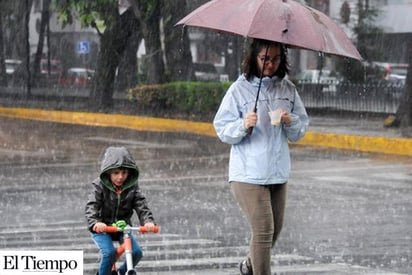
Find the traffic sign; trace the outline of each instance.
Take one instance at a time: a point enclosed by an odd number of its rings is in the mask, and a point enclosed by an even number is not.
[[[77,53],[80,54],[88,54],[90,51],[90,46],[89,41],[79,41],[77,45]]]

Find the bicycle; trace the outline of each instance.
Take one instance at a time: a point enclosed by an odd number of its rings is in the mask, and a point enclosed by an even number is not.
[[[115,261],[112,267],[112,275],[117,275],[117,268],[116,264],[122,255],[125,254],[125,258],[127,270],[125,274],[128,275],[136,275],[137,273],[133,266],[132,253],[132,244],[130,236],[134,230],[142,234],[149,233],[145,226],[131,227],[130,225],[122,226],[117,226],[113,225],[111,226],[107,226],[103,233],[114,233],[123,232],[124,236],[123,237],[124,241],[116,249],[116,254]],[[157,233],[161,230],[159,226],[155,225],[154,230],[149,232],[153,233]]]

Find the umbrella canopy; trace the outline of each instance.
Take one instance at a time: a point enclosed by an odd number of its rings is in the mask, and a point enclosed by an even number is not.
[[[317,10],[292,0],[212,0],[198,8],[179,21],[176,25],[184,25],[204,28],[241,35],[246,37],[262,39],[280,42],[289,46],[318,51],[325,53],[347,57],[362,60],[362,58],[353,44],[341,28],[329,17],[323,13]]]

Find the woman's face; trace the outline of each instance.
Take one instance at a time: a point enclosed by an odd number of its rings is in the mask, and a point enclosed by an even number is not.
[[[276,72],[281,62],[281,50],[279,46],[270,46],[267,53],[265,66],[264,67],[263,76],[269,76],[269,77],[273,76]],[[257,63],[260,74],[262,72],[263,64],[265,59],[266,47],[265,47],[258,53],[257,58]]]

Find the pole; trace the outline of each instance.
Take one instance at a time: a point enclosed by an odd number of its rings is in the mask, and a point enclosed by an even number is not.
[[[260,90],[261,90],[261,86],[264,75],[263,76],[264,72],[265,66],[267,60],[267,56],[269,48],[269,45],[267,45],[264,58],[262,69],[261,71],[259,84],[256,97],[255,103],[253,111],[254,112],[256,113],[257,111],[257,106],[259,98]],[[247,134],[250,135],[253,131],[253,127],[251,127],[247,129]]]

